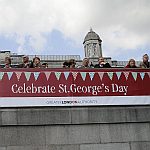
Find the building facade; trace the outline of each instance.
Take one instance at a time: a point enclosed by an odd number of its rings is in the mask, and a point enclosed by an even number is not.
[[[96,59],[100,57],[102,57],[102,49],[101,47],[102,41],[99,36],[99,35],[95,33],[91,28],[89,33],[88,31],[88,33],[85,37],[84,42],[83,41],[84,47],[85,57],[87,57],[91,59],[95,59],[96,57]]]

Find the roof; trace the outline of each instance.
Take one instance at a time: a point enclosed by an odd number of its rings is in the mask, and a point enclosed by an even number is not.
[[[99,36],[99,35],[95,33],[91,28],[89,33],[88,31],[88,33],[85,37],[83,44],[87,41],[92,40],[99,40],[101,43],[102,41]]]

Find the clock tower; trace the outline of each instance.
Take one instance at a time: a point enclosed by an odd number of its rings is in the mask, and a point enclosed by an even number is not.
[[[101,47],[102,41],[99,36],[99,35],[95,33],[92,29],[92,27],[86,36],[83,43],[84,45],[85,57],[88,57],[90,59],[99,59],[97,58],[102,57],[102,49]]]

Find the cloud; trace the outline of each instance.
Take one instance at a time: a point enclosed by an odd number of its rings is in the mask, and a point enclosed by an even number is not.
[[[103,51],[104,55],[111,56],[117,58],[124,54],[128,53],[130,51],[137,53],[137,50],[146,48],[150,46],[149,42],[150,38],[150,32],[149,28],[150,24],[150,0],[131,0],[133,1],[127,0],[75,0],[42,0],[0,0],[0,35],[6,36],[10,36],[13,38],[15,38],[18,45],[18,52],[21,53],[26,46],[27,41],[29,45],[36,51],[33,52],[37,53],[42,51],[47,43],[47,38],[43,35],[46,33],[50,33],[54,30],[60,31],[64,36],[64,38],[69,38],[76,42],[77,45],[81,45],[85,36],[91,26],[98,33],[103,41]],[[143,50],[140,51],[143,53]],[[28,36],[28,40],[26,40]]]

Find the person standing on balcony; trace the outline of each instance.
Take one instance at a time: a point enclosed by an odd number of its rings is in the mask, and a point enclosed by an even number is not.
[[[143,55],[143,60],[140,64],[140,68],[146,69],[144,68],[150,68],[150,65],[149,58],[148,54],[144,54],[146,55]]]
[[[11,58],[9,57],[5,57],[5,64],[4,68],[11,68]]]
[[[30,68],[42,68],[42,66],[40,62],[40,58],[39,57],[35,57],[34,59],[33,57],[33,60],[30,66]]]
[[[69,68],[69,63],[70,62],[67,61],[63,62],[63,66],[62,66],[64,69]]]
[[[29,63],[29,57],[25,55],[24,57],[23,55],[23,63],[19,65],[19,68],[29,68],[30,64]]]
[[[82,64],[79,68],[91,68],[89,65],[89,57],[88,59],[87,57],[83,59]]]
[[[134,59],[130,59],[128,63],[125,67],[126,68],[137,68],[136,64]]]
[[[48,63],[42,63],[42,68],[48,68]]]
[[[76,67],[76,63],[75,59],[70,59],[68,63],[68,67],[71,68],[75,68]]]
[[[97,62],[100,62],[93,67],[95,68],[111,68],[111,65],[109,63],[105,62],[103,57],[99,57],[99,61]]]

